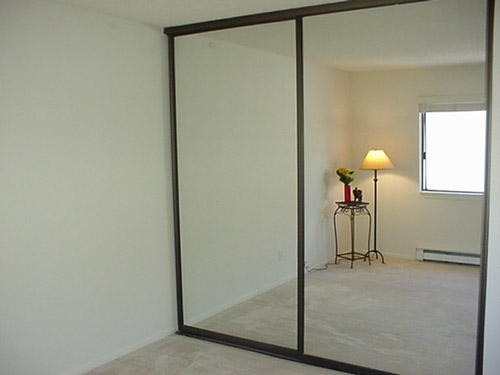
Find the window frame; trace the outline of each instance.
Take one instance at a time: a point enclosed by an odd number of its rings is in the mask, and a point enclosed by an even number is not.
[[[426,130],[426,114],[429,112],[454,112],[477,111],[487,111],[485,100],[478,100],[476,101],[432,102],[424,103],[419,104],[419,132],[420,136],[419,149],[419,189],[420,193],[428,195],[449,196],[455,197],[464,196],[476,196],[483,197],[485,190],[481,191],[439,190],[427,189],[427,157],[426,153],[427,149],[426,141],[427,137]]]

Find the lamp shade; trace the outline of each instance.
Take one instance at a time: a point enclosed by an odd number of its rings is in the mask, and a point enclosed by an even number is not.
[[[370,150],[367,154],[359,169],[379,170],[388,169],[393,169],[394,167],[393,163],[390,160],[384,151],[375,149],[376,150]]]

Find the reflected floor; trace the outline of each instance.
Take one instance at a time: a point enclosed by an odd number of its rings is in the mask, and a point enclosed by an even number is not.
[[[438,375],[469,375],[473,372],[477,311],[479,268],[475,267],[433,263],[396,259],[388,259],[385,265],[379,261],[369,265],[358,261],[351,270],[347,261],[306,275],[306,316],[305,351],[309,354],[407,375],[433,374]],[[289,347],[295,347],[296,317],[296,281],[291,281],[200,322],[196,326],[220,332]]]
[[[433,374],[438,375],[472,375],[474,365],[479,275],[479,267],[389,259],[385,265],[375,261],[371,267],[359,261],[351,271],[347,261],[323,271],[318,271],[307,276],[306,301],[306,352],[315,355],[407,375]]]
[[[263,342],[293,348],[297,348],[297,285],[296,280],[292,280],[230,308],[202,321],[195,324],[196,327]]]

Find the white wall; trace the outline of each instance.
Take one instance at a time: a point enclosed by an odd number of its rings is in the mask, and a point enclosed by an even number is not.
[[[295,275],[296,270],[295,119],[295,61],[293,57],[293,25],[289,23],[237,30],[243,40],[259,37],[261,27],[272,28],[267,34],[288,43],[292,53],[285,55],[255,49],[224,41],[229,36],[218,31],[212,38],[194,35],[176,40],[180,170],[184,297],[187,323],[192,324]],[[349,96],[349,74],[307,62],[305,106],[306,128],[306,260],[310,266],[318,266],[332,260],[333,252],[331,217],[334,200],[340,199],[342,187],[331,167],[344,165],[350,157]],[[267,193],[259,192],[263,182]],[[284,255],[279,261],[278,251]]]
[[[479,253],[480,246],[482,197],[458,197],[419,193],[419,131],[418,104],[423,101],[436,100],[469,100],[483,97],[484,69],[482,65],[461,66],[419,69],[348,73],[307,62],[305,80],[306,88],[306,199],[307,259],[310,265],[317,265],[330,259],[333,249],[330,221],[331,208],[335,206],[334,201],[342,199],[342,185],[334,174],[336,168],[343,166],[355,170],[353,186],[364,190],[364,199],[373,203],[373,172],[358,169],[367,151],[372,148],[384,148],[395,164],[397,169],[379,172],[379,248],[389,255],[414,259],[416,247]],[[366,225],[361,221],[357,227],[356,248],[362,251],[366,245]],[[348,248],[347,237],[340,235],[348,230],[339,219],[339,245],[341,251]],[[325,174],[327,167],[330,172],[325,185]]]
[[[353,142],[352,167],[358,169],[368,149],[383,148],[395,164],[395,170],[379,171],[379,216],[378,245],[385,253],[406,258],[414,258],[417,247],[479,253],[480,247],[482,198],[478,196],[472,197],[463,197],[442,196],[419,193],[419,129],[418,104],[423,101],[449,99],[465,100],[484,97],[484,67],[480,65],[472,65],[421,69],[358,73],[352,73],[352,108]],[[373,171],[357,171],[355,185],[361,186],[368,201],[373,201]]]
[[[305,193],[306,262],[312,267],[321,267],[326,263],[333,260],[334,255],[331,216],[336,200],[342,200],[343,194],[343,185],[339,182],[335,172],[338,167],[350,166],[351,144],[352,136],[350,124],[350,74],[342,71],[320,65],[306,60],[305,67]],[[348,245],[347,240],[349,236],[340,236],[339,249],[345,249]],[[345,232],[344,222],[340,221],[339,228]],[[306,57],[307,55],[307,39],[306,41]]]
[[[490,195],[488,253],[486,308],[483,375],[494,375],[498,374],[500,366],[500,358],[498,354],[498,349],[500,345],[500,322],[498,318],[500,315],[500,276],[498,270],[500,266],[500,232],[497,225],[500,221],[500,149],[500,50],[499,46],[500,36],[500,8],[497,3],[495,14],[493,69],[492,114],[491,149]]]
[[[0,218],[0,374],[77,374],[156,338],[175,328],[174,313],[169,184],[165,163],[164,126],[166,117],[164,40],[161,31],[120,19],[35,0],[3,0],[0,6],[0,192],[2,199]],[[488,290],[484,374],[495,375],[500,365],[496,352],[499,344],[500,280],[495,272],[500,264],[498,231],[500,176],[498,165],[500,142],[499,74],[494,72],[493,144],[491,189]],[[415,182],[398,180],[395,171],[381,174],[381,211],[394,193],[388,186],[412,187]],[[401,146],[381,140],[398,167]],[[366,172],[365,194],[371,192],[370,172]],[[500,54],[496,47],[495,71],[500,70]],[[500,13],[497,6],[496,23],[500,22]],[[500,39],[498,26],[495,39]]]
[[[193,35],[176,39],[176,62],[178,119],[179,175],[181,214],[181,236],[183,260],[183,286],[186,322],[192,324],[272,286],[296,277],[296,211],[296,120],[295,97],[295,60],[290,57],[251,48],[201,35]],[[283,32],[289,36],[284,38],[293,51],[294,41],[293,22],[273,26],[274,33]],[[249,27],[246,31],[250,38],[256,29]]]
[[[80,10],[67,6],[36,0],[3,0],[0,5],[0,288],[0,373],[7,375],[42,375],[77,374],[171,332],[175,326],[170,210],[164,127],[167,122],[165,87],[166,55],[165,40],[160,30],[118,18]]]

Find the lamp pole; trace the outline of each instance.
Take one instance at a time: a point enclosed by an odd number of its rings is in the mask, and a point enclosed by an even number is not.
[[[377,203],[378,195],[377,188],[378,182],[377,169],[374,169],[374,179],[373,177],[374,185],[374,248],[368,251],[365,256],[368,257],[370,256],[370,253],[374,253],[376,257],[377,260],[378,258],[379,253],[383,262],[385,265],[385,261],[382,253],[378,250],[377,245]]]
[[[368,250],[365,255],[365,260],[367,256],[370,262],[371,259],[370,256],[374,252],[376,260],[380,254],[383,264],[385,261],[383,254],[378,250],[377,243],[377,235],[378,213],[377,211],[378,207],[378,170],[385,169],[390,169],[394,168],[394,166],[383,150],[377,149],[368,151],[359,169],[366,170],[373,170],[374,172],[374,224],[374,245],[373,249]]]

